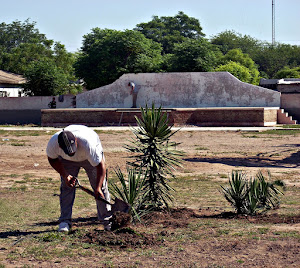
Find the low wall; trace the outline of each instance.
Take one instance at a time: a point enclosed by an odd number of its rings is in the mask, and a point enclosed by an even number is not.
[[[0,124],[4,125],[5,124],[19,125],[19,124],[23,125],[24,124],[33,124],[40,125],[41,123],[41,111],[40,109],[38,110],[0,110]]]
[[[137,106],[145,107],[146,102],[149,106],[154,102],[156,107],[162,106],[164,108],[194,108],[217,107],[279,107],[280,103],[280,93],[272,90],[242,82],[228,72],[188,72],[184,73],[149,73],[125,74],[113,83],[102,87],[76,95],[77,108],[130,108],[132,105],[132,95],[130,95],[130,89],[127,82],[133,81],[139,90],[137,97]]]
[[[48,109],[48,103],[54,98],[51,96],[35,96],[31,97],[6,97],[0,98],[0,124],[34,124],[41,125],[41,109]],[[64,95],[60,102],[57,96],[56,98],[57,108],[73,108],[76,104],[74,95]]]
[[[0,98],[0,110],[34,110],[47,109],[48,107],[49,102],[51,102],[54,96],[33,96],[29,97],[6,97]],[[58,108],[76,108],[76,104],[75,99],[77,98],[73,95],[64,95],[61,100],[63,101],[59,101],[59,97],[55,96],[57,107]]]
[[[248,107],[250,108],[201,108],[195,109],[191,108],[187,109],[164,109],[164,112],[167,112],[170,124],[174,124],[176,126],[186,125],[207,126],[272,126],[277,124],[277,114],[278,108]],[[102,108],[88,109],[64,109],[42,110],[41,113],[41,126],[48,126],[63,127],[72,124],[83,124],[89,126],[103,126],[136,125],[136,121],[134,116],[140,117],[140,109],[100,109]]]

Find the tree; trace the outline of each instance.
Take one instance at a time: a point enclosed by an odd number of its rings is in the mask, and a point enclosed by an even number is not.
[[[217,67],[216,70],[218,70],[227,71],[234,75],[238,77],[241,81],[257,85],[259,84],[260,75],[259,74],[258,68],[254,61],[249,57],[249,55],[242,52],[241,49],[232,49],[225,55],[220,60],[222,64]],[[238,65],[240,65],[247,68],[248,69],[242,68]],[[232,64],[232,62],[239,63],[236,65]],[[238,68],[235,71],[234,68]]]
[[[105,29],[94,28],[90,34],[84,36],[83,46],[79,57],[75,65],[76,74],[81,78],[83,78],[88,89],[92,89],[111,83],[125,73],[150,72],[158,71],[162,62],[161,49],[161,45],[147,38],[139,32],[131,30],[120,31]]]
[[[287,44],[280,44],[278,43],[274,45],[270,44],[267,44],[260,49],[253,57],[253,59],[259,66],[259,71],[266,73],[268,78],[275,78],[275,75],[278,71],[286,66],[292,68],[300,66],[300,46],[294,46]]]
[[[167,71],[182,72],[205,72],[213,70],[217,61],[217,59],[212,46],[206,39],[195,40],[193,39],[187,38],[181,43],[175,44],[174,47],[173,52],[168,59],[169,62]]]
[[[300,67],[292,68],[285,66],[285,67],[278,71],[274,76],[274,77],[279,79],[284,78],[300,78]]]
[[[42,96],[47,96],[63,94],[68,86],[68,81],[67,77],[62,69],[56,66],[55,62],[48,59],[44,59],[32,62],[25,72],[25,77],[27,81],[24,87],[24,91],[27,95]]]
[[[44,34],[39,33],[38,29],[35,28],[36,22],[30,22],[28,18],[24,23],[17,20],[12,22],[11,24],[1,23],[0,26],[0,47],[2,51],[9,52],[13,49],[27,43],[36,44],[41,44],[46,47],[49,48],[52,46],[53,42],[52,40],[48,40]]]
[[[224,54],[228,53],[230,50],[235,49],[241,49],[243,53],[249,54],[251,58],[262,45],[262,42],[248,35],[243,35],[234,31],[225,31],[216,35],[211,38],[211,42],[212,44],[217,45],[222,52]]]
[[[181,11],[174,17],[168,17],[164,16],[162,17],[154,16],[150,22],[137,24],[139,25],[134,29],[140,32],[150,39],[161,44],[163,48],[163,54],[172,53],[176,43],[181,43],[187,38],[198,40],[204,37],[206,35],[202,32],[202,28],[198,20],[194,18],[188,16]]]
[[[218,66],[215,70],[217,72],[229,72],[241,81],[249,83],[252,79],[252,77],[248,68],[244,66],[239,63],[231,61],[229,61],[229,62],[223,65]]]
[[[0,23],[0,69],[24,75],[26,72],[28,74],[32,72],[33,65],[37,66],[36,62],[40,61],[44,62],[47,61],[54,65],[66,76],[69,81],[73,81],[77,80],[74,75],[74,70],[73,65],[75,61],[75,55],[71,53],[67,52],[64,45],[61,44],[52,40],[47,39],[45,35],[40,33],[38,29],[36,29],[36,23],[25,19],[25,22],[15,21],[10,24]],[[74,93],[82,89],[68,84],[64,90],[66,93],[71,91]],[[57,72],[52,75],[57,77]],[[55,68],[50,69],[55,71]]]

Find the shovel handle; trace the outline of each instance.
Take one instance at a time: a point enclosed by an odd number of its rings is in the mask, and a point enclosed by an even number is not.
[[[78,187],[87,193],[94,197],[98,200],[100,200],[105,203],[109,205],[112,205],[110,202],[100,196],[95,197],[95,196],[94,192],[87,188],[79,184],[77,184]]]

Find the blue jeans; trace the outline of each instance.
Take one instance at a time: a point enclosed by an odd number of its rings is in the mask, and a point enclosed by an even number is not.
[[[75,197],[76,187],[68,187],[65,183],[64,179],[61,176],[60,198],[60,202],[61,214],[58,222],[66,222],[71,224],[72,212],[72,208],[74,203]],[[81,168],[85,169],[89,179],[91,185],[94,190],[96,186],[96,182],[97,168],[92,166],[88,161],[77,162],[69,161],[64,159],[60,159],[63,165],[67,172],[73,176],[77,177],[80,169]],[[111,206],[99,200],[96,200],[97,207],[97,211],[98,219],[105,225],[109,223],[109,219],[111,216]],[[104,195],[106,200],[110,202],[110,195],[108,189],[107,180],[105,179],[102,186],[102,191]]]

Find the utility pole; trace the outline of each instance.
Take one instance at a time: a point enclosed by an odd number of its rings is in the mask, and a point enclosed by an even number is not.
[[[272,44],[274,47],[275,43],[275,0],[272,0]]]

